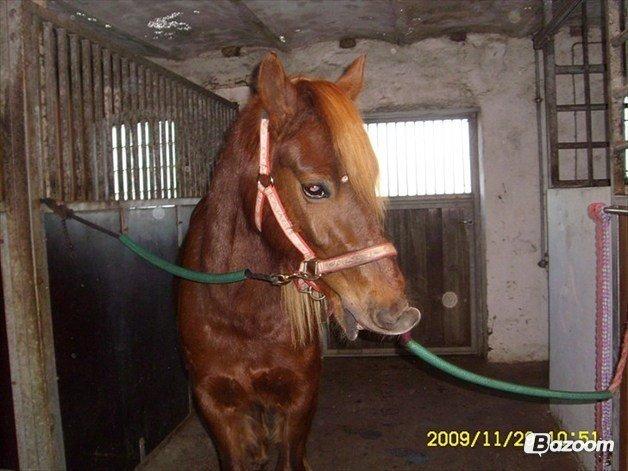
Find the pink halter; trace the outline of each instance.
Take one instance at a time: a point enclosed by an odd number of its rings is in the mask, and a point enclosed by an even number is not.
[[[273,181],[271,174],[271,164],[269,150],[268,118],[262,117],[260,125],[260,147],[258,185],[258,190],[255,208],[255,222],[257,229],[261,231],[264,203],[266,199],[279,225],[288,239],[302,255],[303,259],[297,272],[292,275],[282,275],[283,283],[295,280],[300,291],[308,292],[311,296],[313,291],[321,292],[314,281],[323,275],[334,272],[343,270],[379,260],[383,258],[395,256],[397,252],[392,243],[385,243],[346,253],[336,257],[321,260],[317,259],[314,252],[307,243],[295,229],[286,212]],[[323,299],[319,297],[315,299]]]

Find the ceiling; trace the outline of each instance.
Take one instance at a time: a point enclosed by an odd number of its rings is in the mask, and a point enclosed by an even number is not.
[[[461,38],[467,33],[495,33],[518,37],[531,36],[541,25],[542,0],[48,0],[47,5],[57,12],[97,29],[106,31],[135,51],[144,55],[180,60],[191,58],[204,52],[230,46],[256,46],[287,50],[318,42],[348,38],[361,39],[377,39],[399,44],[407,44],[427,38],[446,35]]]

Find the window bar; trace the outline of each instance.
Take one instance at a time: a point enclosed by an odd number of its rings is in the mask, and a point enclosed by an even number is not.
[[[152,105],[153,118],[151,120],[150,134],[152,139],[151,160],[150,173],[152,192],[152,198],[159,198],[157,182],[157,167],[159,148],[159,109],[158,76],[154,72],[151,77]]]
[[[187,119],[190,132],[188,133],[190,144],[189,150],[190,154],[189,158],[191,166],[191,196],[198,196],[198,146],[195,122],[194,93],[189,91],[187,98]]]
[[[211,135],[209,127],[209,126],[203,126],[204,143],[203,148],[205,149],[202,161],[203,163],[203,193],[207,192],[209,188],[209,179],[211,164],[211,155],[207,152],[210,148],[211,144]],[[206,97],[202,97],[202,122],[209,123],[211,118],[209,112],[209,102]]]
[[[584,73],[584,66],[580,65],[554,65],[555,75],[575,75]],[[605,72],[605,68],[604,64],[589,64],[588,69],[588,73],[596,73],[600,74]]]
[[[79,37],[75,34],[70,34],[70,59],[71,107],[72,141],[68,145],[73,146],[73,174],[75,193],[75,199],[82,201],[86,199],[84,160],[85,156],[84,148],[83,135],[84,122],[83,115],[81,72],[81,63]]]
[[[158,140],[158,152],[155,158],[154,164],[155,166],[155,185],[156,198],[163,198],[163,190],[164,186],[163,177],[164,147],[164,128],[163,124],[165,117],[165,106],[164,77],[160,75],[157,79],[157,92],[158,96],[156,106],[158,110],[158,132],[155,136]]]
[[[416,175],[416,144],[414,138],[414,123],[409,121],[403,122],[405,138],[404,152],[406,156],[405,161],[405,183],[406,193],[409,197],[416,193],[417,186],[413,176]]]
[[[168,161],[166,170],[167,170],[167,186],[168,198],[173,197],[173,165],[174,159],[172,143],[173,138],[172,127],[174,117],[173,102],[173,84],[169,79],[167,83],[168,99],[168,118],[167,124],[169,140],[168,141]]]
[[[140,192],[138,199],[148,199],[147,189],[145,176],[146,154],[146,145],[144,119],[139,119],[141,114],[146,108],[145,79],[145,72],[144,67],[138,63],[136,73],[137,78],[138,112],[137,128],[138,150],[138,176]]]
[[[139,143],[140,139],[138,125],[139,107],[138,109],[139,97],[139,92],[137,72],[137,64],[133,61],[129,61],[129,77],[130,109],[131,122],[129,123],[132,130],[133,141],[132,164],[131,172],[133,184],[133,199],[143,199],[140,190],[140,170],[139,157],[140,147]]]
[[[184,163],[185,163],[184,151],[182,145],[181,133],[185,132],[182,128],[183,115],[182,111],[183,89],[179,86],[177,86],[176,115],[177,131],[179,134],[177,140],[177,177],[178,187],[177,192],[179,197],[185,196],[185,188],[186,188]],[[213,124],[213,119],[211,121]]]
[[[68,40],[66,32],[64,28],[57,28],[57,45],[59,100],[60,134],[61,158],[63,198],[69,201],[74,201],[75,197],[73,171],[73,154],[71,122],[70,100],[71,96],[70,89],[69,67],[68,58]]]
[[[114,126],[110,128],[111,140],[111,146],[113,161],[112,169],[113,179],[113,196],[115,200],[119,200],[120,196],[118,174],[118,149],[119,151],[118,142],[118,126]]]
[[[144,126],[142,121],[138,121],[135,126],[136,144],[137,149],[136,153],[137,157],[136,164],[137,165],[136,172],[138,176],[136,191],[137,191],[136,195],[137,199],[146,199],[146,186],[143,178],[144,172],[144,162],[145,158],[144,145]]]
[[[405,140],[405,123],[399,122],[400,123],[395,123],[396,133],[403,138],[400,140],[396,140],[397,168],[396,167],[397,177],[398,196],[407,196],[407,186],[404,190],[404,176],[407,172],[406,157],[405,149],[406,145]]]
[[[175,124],[178,123],[178,87],[176,83],[172,83],[172,88],[171,127],[171,134],[174,139],[175,128]],[[176,151],[174,140],[173,141],[172,150],[172,154],[173,158],[171,171],[172,179],[172,188],[173,198],[177,193],[177,174],[178,170],[177,166]],[[206,122],[206,126],[209,126],[209,122]]]
[[[163,128],[163,122],[160,118],[157,122],[157,127],[155,136],[154,136],[158,144],[157,147],[157,152],[154,160],[155,194],[157,199],[163,198],[162,193],[162,180],[161,175],[163,156],[164,151],[163,144],[164,137]]]
[[[136,164],[134,159],[136,144],[135,128],[129,119],[126,126],[127,138],[127,144],[126,167],[125,171],[127,184],[128,199],[132,200],[136,199],[134,182],[135,180],[135,166]]]
[[[106,192],[106,164],[111,155],[105,145],[107,141],[103,123],[104,98],[103,81],[102,61],[100,44],[92,43],[92,56],[91,54],[94,91],[93,117],[94,121],[93,124],[95,136],[94,143],[94,149],[95,155],[93,169],[93,174],[94,196],[95,200],[107,200],[108,196]]]
[[[429,185],[427,194],[431,194],[432,195],[437,193],[436,183],[437,175],[437,169],[436,162],[432,159],[428,159],[428,173],[430,176],[428,180]],[[428,129],[430,142],[434,142],[436,135],[434,127],[434,121],[428,121]]]
[[[108,49],[102,49],[103,88],[104,120],[103,133],[106,137],[105,156],[111,155],[113,147],[112,138],[112,121],[113,99],[112,72],[111,54]],[[108,157],[103,157],[103,169],[105,181],[105,194],[107,200],[116,199],[116,194],[115,185],[116,177],[113,166],[117,158],[114,157],[114,162],[110,164]]]
[[[178,185],[177,174],[176,170],[177,166],[176,141],[175,142],[176,137],[175,122],[173,119],[171,122],[171,128],[172,150],[171,156],[172,158],[172,176],[173,180],[172,183],[172,197],[176,198],[178,195]]]
[[[426,151],[427,143],[427,122],[423,121],[421,123],[420,130],[421,128],[420,138],[422,145],[422,149],[421,153],[423,180],[423,194],[428,194],[428,186],[427,155]]]
[[[388,162],[388,158],[386,134],[386,123],[381,123],[376,125],[377,131],[378,153],[379,151],[381,158],[380,168],[383,194],[390,195],[389,183]]]
[[[117,169],[118,191],[118,200],[125,200],[125,186],[124,174],[126,155],[126,128],[121,120],[117,121],[118,135],[118,158]],[[113,96],[114,116],[121,116],[122,112],[122,83],[121,60],[119,55],[115,53],[112,56],[113,82]]]
[[[153,125],[152,127],[154,113],[152,87],[152,71],[148,68],[145,69],[145,90],[146,110],[148,110],[149,117],[144,123],[145,160],[144,165],[144,178],[146,190],[146,198],[148,199],[152,198],[152,190],[151,165],[154,158],[153,135]]]
[[[170,163],[170,137],[170,120],[163,120],[164,140],[164,156],[162,172],[163,178],[163,198],[170,198],[170,177],[169,173]]]
[[[151,198],[152,182],[150,178],[150,168],[152,144],[152,138],[150,120],[143,121],[144,145],[144,174],[145,196],[146,200]]]
[[[50,173],[49,177],[50,187],[49,197],[58,198],[62,197],[61,188],[62,177],[61,172],[62,161],[60,161],[61,155],[61,146],[59,132],[59,107],[57,73],[57,56],[54,27],[48,22],[44,22],[44,61],[46,74],[45,79],[46,88],[45,93],[48,127],[50,130],[48,137],[48,154]]]
[[[582,46],[584,73],[584,82],[585,116],[587,151],[587,171],[589,183],[591,186],[594,178],[593,171],[593,149],[591,145],[592,139],[592,126],[591,103],[589,64],[588,25],[587,2],[583,0],[581,7],[581,22]]]
[[[163,143],[163,157],[162,166],[160,174],[162,179],[162,198],[169,198],[169,176],[168,169],[170,158],[170,151],[169,147],[170,133],[169,125],[170,117],[170,111],[169,106],[170,102],[169,95],[169,80],[164,79],[161,90],[162,90],[162,107],[163,111],[162,126],[162,131],[164,140]]]
[[[201,119],[201,105],[198,94],[194,94],[194,104],[193,110],[195,127],[196,157],[195,161],[196,163],[196,196],[202,196],[204,186],[203,171],[203,149],[202,134],[200,129],[199,122]]]
[[[94,106],[93,102],[94,94],[94,86],[92,81],[91,52],[91,42],[85,39],[81,39],[80,44],[82,88],[83,116],[84,121],[83,130],[83,135],[84,149],[83,154],[85,193],[86,200],[92,200],[97,197],[95,181],[95,173],[97,156],[94,147]]]
[[[127,133],[127,127],[125,123],[119,126],[120,133],[119,138],[119,158],[120,158],[118,166],[119,194],[119,199],[124,201],[128,199],[128,184],[126,172],[127,168],[127,148],[128,144]]]
[[[178,138],[179,164],[179,170],[181,177],[179,182],[180,184],[180,190],[179,195],[182,197],[189,197],[189,179],[188,156],[188,146],[187,137],[189,130],[187,127],[185,103],[187,90],[181,87],[178,102],[178,127],[179,133]]]

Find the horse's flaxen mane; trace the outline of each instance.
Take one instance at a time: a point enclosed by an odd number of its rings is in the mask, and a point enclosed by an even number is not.
[[[291,327],[291,333],[292,341],[295,346],[301,346],[318,340],[321,330],[321,324],[324,318],[325,302],[313,300],[308,294],[300,292],[292,282],[281,287],[281,303],[283,311],[289,316]]]
[[[349,177],[349,181],[359,198],[370,207],[375,209],[380,219],[383,213],[381,200],[377,196],[375,190],[379,172],[377,160],[364,127],[364,123],[353,101],[337,86],[331,82],[319,80],[313,80],[300,77],[293,79],[310,92],[316,110],[326,124],[331,134],[333,143],[344,173]]]

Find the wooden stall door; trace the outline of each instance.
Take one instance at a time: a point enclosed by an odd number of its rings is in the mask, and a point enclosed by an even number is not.
[[[420,309],[424,317],[412,333],[413,338],[441,353],[468,353],[474,348],[472,337],[475,299],[474,294],[474,213],[473,195],[443,201],[392,201],[386,217],[386,229],[398,252],[398,261],[407,283],[406,289],[410,304]],[[393,353],[395,346],[393,338],[362,331],[355,342],[343,341],[343,336],[330,329],[327,348],[328,354],[343,355],[368,354],[374,355]]]
[[[188,385],[178,339],[175,311],[175,283],[170,275],[151,266],[129,252],[121,249],[117,241],[71,221],[64,227],[55,215],[47,214],[45,219],[50,271],[50,283],[58,377],[67,466],[71,470],[102,469],[132,469],[160,443],[190,412]],[[171,205],[123,209],[124,216],[114,209],[80,213],[86,218],[113,230],[119,230],[122,219],[131,238],[167,260],[175,260],[193,206]]]

